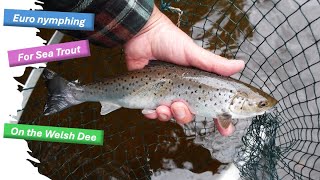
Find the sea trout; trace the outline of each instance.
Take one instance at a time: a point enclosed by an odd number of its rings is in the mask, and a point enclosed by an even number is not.
[[[230,126],[231,118],[248,118],[263,114],[274,106],[277,102],[274,98],[259,89],[229,77],[225,77],[197,69],[193,68],[180,66],[167,63],[152,62],[143,69],[129,72],[120,76],[109,78],[102,82],[83,85],[68,81],[48,69],[44,70],[43,75],[46,80],[49,93],[48,100],[45,106],[44,114],[49,115],[63,110],[69,107],[85,102],[100,102],[102,106],[101,111],[102,116],[122,107],[133,109],[153,110],[162,105],[169,105],[176,101],[182,101],[186,103],[193,114],[200,116],[218,119],[218,129],[223,136],[222,128],[226,128]]]

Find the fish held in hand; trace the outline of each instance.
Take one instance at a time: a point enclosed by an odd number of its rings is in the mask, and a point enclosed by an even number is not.
[[[234,118],[247,118],[262,114],[271,109],[277,102],[274,98],[259,89],[229,77],[225,77],[197,69],[193,68],[180,66],[167,63],[152,62],[143,69],[129,72],[120,76],[109,78],[102,82],[83,85],[77,84],[66,80],[50,70],[44,69],[43,76],[46,80],[47,86],[49,93],[47,104],[45,106],[44,114],[49,115],[63,110],[69,107],[85,102],[100,102],[102,106],[101,111],[102,116],[122,107],[133,109],[154,110],[161,105],[165,105],[169,106],[176,101],[185,101],[191,112],[196,115],[205,117],[216,118],[216,122],[217,128],[222,135],[227,135],[234,130],[231,119]]]

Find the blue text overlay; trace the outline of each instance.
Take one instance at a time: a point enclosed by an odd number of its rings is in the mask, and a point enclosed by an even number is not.
[[[90,31],[94,30],[94,13],[82,13],[66,12],[44,11],[20,10],[8,9],[4,9],[4,26],[9,26],[32,27],[43,28],[56,29],[79,30],[86,30]]]

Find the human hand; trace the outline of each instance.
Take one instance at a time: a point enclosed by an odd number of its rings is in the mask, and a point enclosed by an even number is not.
[[[155,7],[154,8],[153,13],[148,21],[141,31],[137,34],[124,45],[125,56],[127,64],[129,70],[141,69],[148,64],[149,60],[155,59],[169,62],[180,65],[191,66],[207,71],[212,72],[226,76],[229,76],[242,70],[244,66],[244,62],[239,60],[230,60],[214,54],[196,45],[190,37],[172,23],[170,19],[169,19]],[[174,117],[177,121],[177,122],[182,124],[190,122],[193,117],[186,104],[182,102],[174,102],[170,107],[164,106],[160,106],[153,112],[143,112],[146,117],[150,119],[155,119],[157,118],[162,121],[167,121]]]

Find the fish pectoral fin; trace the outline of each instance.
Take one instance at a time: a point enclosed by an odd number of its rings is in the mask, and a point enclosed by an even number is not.
[[[231,115],[227,113],[222,113],[224,114],[218,115],[217,120],[218,120],[220,125],[224,128],[225,128],[225,129],[229,127],[232,122],[232,117]]]
[[[100,114],[103,115],[105,115],[122,107],[120,106],[119,105],[108,102],[100,102],[102,107],[101,106],[101,110]]]
[[[235,130],[235,128],[233,124],[232,123],[232,117],[231,115],[227,113],[223,113],[223,114],[217,116],[217,119],[215,120],[215,124],[217,128],[217,129],[223,137],[224,136],[228,136],[232,135],[232,134]]]

